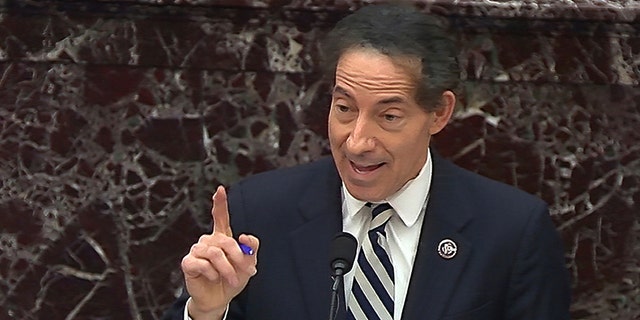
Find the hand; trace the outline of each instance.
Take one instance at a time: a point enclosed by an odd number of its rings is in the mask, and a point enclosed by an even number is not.
[[[254,255],[244,255],[237,242],[232,237],[232,231],[230,226],[226,190],[220,185],[212,197],[213,204],[211,212],[213,219],[213,234],[203,234],[196,244],[192,246],[190,251],[183,259],[181,265],[185,280],[187,289],[191,297],[191,302],[187,306],[190,316],[194,319],[203,318],[208,319],[219,318],[223,316],[227,306],[232,299],[241,292],[248,282],[249,278],[256,274],[257,255],[259,241],[256,237],[245,235],[239,236],[239,242],[252,247]]]

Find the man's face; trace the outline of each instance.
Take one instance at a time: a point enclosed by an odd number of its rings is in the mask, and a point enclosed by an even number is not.
[[[416,83],[414,73],[421,68],[420,62],[406,58],[401,63],[371,49],[353,49],[344,53],[338,62],[330,112],[328,120],[328,132],[332,154],[340,175],[349,192],[356,198],[365,201],[380,201],[395,193],[409,180],[415,178],[425,163],[431,135],[438,132],[443,126],[436,124],[434,112],[428,112],[419,106],[415,99]]]

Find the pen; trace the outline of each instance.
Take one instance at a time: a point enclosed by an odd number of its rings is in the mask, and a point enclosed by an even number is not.
[[[254,253],[253,249],[251,247],[241,243],[239,243],[239,246],[242,252],[246,255],[253,255]]]

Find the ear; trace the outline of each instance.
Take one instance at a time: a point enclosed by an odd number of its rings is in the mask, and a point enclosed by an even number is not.
[[[436,110],[432,112],[433,117],[433,121],[432,125],[429,130],[431,135],[437,134],[439,132],[447,125],[452,115],[455,108],[456,100],[455,94],[451,91],[448,90],[443,93],[441,97],[439,106]]]

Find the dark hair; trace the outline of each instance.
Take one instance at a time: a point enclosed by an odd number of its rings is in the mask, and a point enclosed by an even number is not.
[[[416,101],[427,110],[438,109],[441,95],[444,91],[457,89],[460,75],[457,59],[458,52],[455,41],[448,31],[448,22],[442,17],[425,14],[408,5],[392,5],[386,4],[366,6],[338,22],[332,31],[328,34],[322,47],[326,75],[333,81],[338,61],[345,51],[355,48],[371,48],[392,58],[407,56],[419,58],[422,63],[421,77],[417,86]]]

